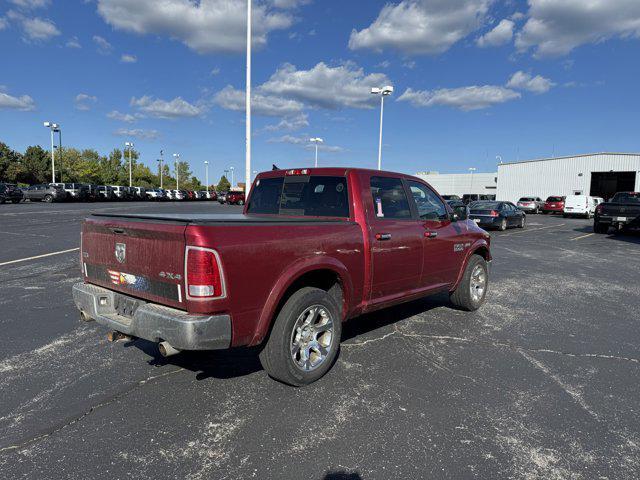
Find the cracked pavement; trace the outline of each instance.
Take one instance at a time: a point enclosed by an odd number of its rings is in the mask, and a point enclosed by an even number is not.
[[[208,479],[239,478],[309,478],[416,478],[635,479],[640,477],[640,281],[640,235],[581,237],[590,232],[589,221],[530,215],[527,231],[492,232],[494,259],[487,305],[474,314],[452,310],[443,294],[355,319],[344,325],[342,352],[333,370],[317,384],[295,390],[269,379],[260,367],[255,349],[185,354],[161,360],[154,345],[143,341],[106,343],[104,329],[93,323],[80,323],[69,289],[77,279],[77,252],[0,267],[0,319],[3,329],[0,351],[0,478],[115,478],[146,477]],[[91,209],[113,208],[112,204],[33,205],[6,205],[0,211],[1,262],[78,246],[79,220]],[[192,204],[132,204],[128,209],[230,211],[227,206]],[[29,233],[16,243],[16,233]]]

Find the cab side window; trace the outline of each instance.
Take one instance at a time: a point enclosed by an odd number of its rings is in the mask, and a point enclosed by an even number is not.
[[[420,218],[422,220],[430,220],[437,221],[444,220],[448,218],[447,210],[444,204],[434,192],[423,184],[409,180],[408,184]]]
[[[384,177],[372,177],[370,183],[371,190],[374,208],[374,215],[380,219],[411,219],[412,217],[406,193],[402,182],[400,178]]]

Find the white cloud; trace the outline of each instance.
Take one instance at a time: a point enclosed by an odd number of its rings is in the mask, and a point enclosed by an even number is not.
[[[82,111],[87,111],[91,109],[92,105],[97,102],[97,97],[89,95],[84,93],[80,93],[75,97],[74,101],[76,109]]]
[[[405,101],[410,102],[413,106],[418,107],[447,106],[457,108],[464,111],[468,111],[482,109],[486,108],[520,98],[521,94],[515,91],[502,86],[492,85],[485,85],[481,86],[471,86],[456,88],[447,88],[430,91],[417,91],[409,88],[399,97],[398,101]]]
[[[98,0],[98,13],[114,28],[139,34],[155,34],[166,35],[185,44],[190,48],[200,53],[225,52],[243,52],[246,44],[246,0],[201,0],[197,2],[190,0],[164,0],[160,2],[156,0]],[[294,18],[286,12],[270,10],[266,5],[255,2],[253,12],[253,42],[256,47],[263,47],[267,42],[267,36],[271,31],[289,28]]]
[[[421,54],[434,55],[447,51],[450,47],[476,30],[484,22],[491,0],[404,0],[396,4],[389,3],[384,6],[375,21],[368,27],[359,31],[353,30],[349,40],[349,47],[353,50],[366,48],[381,51],[387,48],[396,49],[408,54]]]
[[[211,76],[216,76],[221,72],[220,68],[216,67],[212,69],[210,73]]]
[[[50,0],[9,0],[12,4],[18,7],[26,10],[29,9],[43,8],[48,6],[50,4]]]
[[[6,19],[2,17],[0,17],[0,31],[1,31],[8,27],[8,23]]]
[[[122,54],[121,57],[121,62],[124,63],[135,63],[137,62],[137,58],[135,55],[129,54]]]
[[[122,113],[116,110],[115,110],[108,113],[107,116],[109,118],[117,121],[121,121],[127,123],[134,123],[137,119],[137,117],[133,115],[129,114]]]
[[[546,0],[529,0],[528,20],[521,31],[516,36],[516,46],[522,52],[533,48],[535,57],[562,56],[581,45],[600,42],[614,37],[629,38],[640,38],[640,0],[564,0],[560,1]]]
[[[104,37],[98,35],[94,35],[92,39],[96,45],[99,53],[105,55],[111,54],[113,47]]]
[[[287,117],[281,120],[278,124],[274,124],[266,126],[265,130],[269,131],[273,131],[284,130],[289,131],[298,130],[305,127],[309,126],[308,115],[305,113],[299,113],[301,114],[291,117]]]
[[[145,96],[138,98],[132,98],[130,104],[142,112],[154,117],[166,119],[172,119],[184,117],[196,117],[201,115],[204,111],[203,107],[196,106],[186,101],[179,96],[170,101],[159,99],[154,99],[152,96]]]
[[[3,92],[0,92],[0,110],[5,109],[17,110],[24,111],[31,111],[35,109],[35,102],[31,97],[27,95],[23,95],[19,97],[15,97]]]
[[[372,87],[391,83],[385,74],[379,73],[365,74],[364,70],[352,63],[347,63],[333,68],[321,62],[309,70],[298,70],[294,65],[286,64],[281,67],[272,75],[270,79],[259,87],[259,91],[299,101],[310,106],[329,109],[352,108],[371,108],[377,104],[376,99],[370,93]]]
[[[137,138],[145,140],[151,140],[159,138],[159,133],[157,130],[133,129],[129,129],[121,128],[113,132],[116,136],[130,137]]]
[[[79,38],[75,36],[71,38],[66,42],[65,46],[69,48],[78,48],[76,49],[82,48],[80,43],[78,39]]]
[[[252,113],[263,116],[289,116],[301,112],[303,108],[303,104],[298,101],[265,94],[256,91],[252,96]],[[223,89],[214,96],[214,103],[225,109],[235,111],[245,111],[245,91],[237,89],[229,85]]]
[[[526,90],[535,93],[545,93],[551,89],[555,84],[554,82],[547,78],[537,75],[535,77],[528,73],[522,71],[518,71],[512,75],[506,86],[513,89],[520,90]]]
[[[61,33],[52,21],[48,19],[36,18],[22,18],[21,23],[27,40],[32,41],[45,41],[61,34]]]
[[[284,9],[288,9],[297,8],[304,5],[311,3],[311,0],[272,0],[274,7]]]
[[[509,43],[512,39],[515,25],[514,21],[507,19],[503,19],[496,27],[477,39],[477,45],[482,48],[500,46]]]

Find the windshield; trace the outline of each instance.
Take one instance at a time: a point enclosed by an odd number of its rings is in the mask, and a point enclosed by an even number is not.
[[[258,180],[253,190],[247,212],[257,214],[272,214],[310,216],[349,217],[349,207],[346,177],[324,176],[312,176],[300,175],[292,176],[262,179]]]
[[[613,196],[612,202],[617,203],[640,203],[640,193],[618,193]]]

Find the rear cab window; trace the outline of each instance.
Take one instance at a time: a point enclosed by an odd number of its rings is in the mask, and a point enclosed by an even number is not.
[[[305,175],[292,175],[290,176],[258,179],[253,189],[247,210],[247,214],[262,214],[321,217],[350,218],[348,184],[345,176]]]

